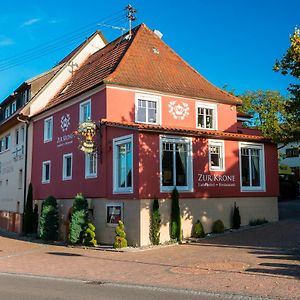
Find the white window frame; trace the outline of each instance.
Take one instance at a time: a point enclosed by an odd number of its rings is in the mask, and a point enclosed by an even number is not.
[[[115,227],[119,224],[117,223],[108,223],[107,220],[107,213],[108,207],[117,206],[119,206],[121,210],[121,221],[123,221],[124,215],[123,216],[124,211],[124,207],[123,203],[118,202],[118,203],[111,202],[106,204],[105,217],[105,221],[107,226],[111,227]]]
[[[10,106],[7,106],[5,109],[5,119],[9,118],[11,114],[10,113]]]
[[[85,153],[85,179],[94,178],[98,177],[97,176],[97,166],[98,168],[97,159],[97,154],[95,153]],[[90,163],[89,165],[90,156],[93,155],[95,160],[95,172],[93,173],[90,172],[90,167],[89,169]]]
[[[214,140],[210,139],[209,141],[208,139],[208,145],[209,163],[209,170],[212,171],[225,171],[225,149],[224,140]],[[218,166],[216,167],[211,165],[211,146],[221,147],[220,148],[220,154],[219,152],[220,158],[220,166]]]
[[[46,184],[50,183],[51,175],[51,161],[49,160],[47,161],[43,161],[42,164],[42,184]],[[46,177],[46,167],[44,166],[49,165],[49,179],[44,178]]]
[[[157,125],[161,124],[161,96],[160,96],[145,94],[136,93],[135,96],[135,121],[136,123],[151,124]],[[138,101],[141,100],[147,101],[146,114],[146,121],[139,121],[138,118]],[[149,122],[148,117],[148,101],[156,102],[156,108],[157,112],[156,117],[156,122]]]
[[[62,179],[63,181],[72,180],[73,166],[73,153],[68,153],[63,155],[63,162],[62,175]],[[71,175],[69,176],[67,176],[66,174],[67,168],[66,170],[67,165],[66,163],[66,159],[70,157],[71,159],[71,173],[70,171]]]
[[[183,137],[169,136],[161,135],[160,138],[160,192],[169,192],[173,190],[176,187],[178,191],[185,192],[193,192],[193,155],[192,142],[192,138]],[[188,148],[187,155],[187,186],[164,186],[162,184],[162,164],[163,144],[164,142],[171,143],[183,143],[187,144]],[[175,159],[173,159],[173,162],[175,166],[175,170],[174,174],[176,174],[176,170]],[[175,151],[173,155],[177,154],[175,153]],[[174,178],[176,177],[175,175]]]
[[[89,99],[80,103],[79,114],[79,123],[81,123],[88,120],[91,120],[92,112],[91,99]],[[83,107],[86,105],[89,105],[90,107],[90,114],[89,119],[84,119],[83,113],[84,111]]]
[[[199,101],[197,101],[196,104],[196,128],[202,129],[205,130],[218,130],[218,109],[217,104],[207,103]],[[202,108],[211,109],[213,110],[213,128],[209,128],[198,126],[198,108]]]
[[[15,101],[11,103],[11,114],[14,114],[16,111],[16,101]]]
[[[134,174],[133,165],[134,154],[133,151],[133,136],[132,134],[113,139],[113,193],[116,194],[122,194],[133,193],[133,188],[134,184],[133,179],[134,179],[133,172]],[[132,144],[131,145],[132,156],[131,165],[131,187],[119,187],[118,184],[119,171],[118,169],[119,161],[118,150],[118,146],[123,144],[127,144],[128,143]]]
[[[240,181],[240,188],[241,192],[265,192],[266,188],[265,187],[265,176],[266,178],[265,171],[265,161],[264,148],[264,144],[251,143],[247,142],[239,142],[239,151]],[[261,185],[259,186],[242,186],[242,159],[241,150],[242,148],[246,148],[257,149],[261,150],[260,163],[260,171]],[[250,167],[250,181],[251,179],[251,165]]]
[[[51,142],[53,138],[53,116],[49,117],[45,119],[44,120],[44,143]],[[50,136],[47,136],[48,132],[47,129],[48,123],[50,127]]]

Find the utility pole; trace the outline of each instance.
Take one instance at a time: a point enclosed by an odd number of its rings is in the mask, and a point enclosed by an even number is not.
[[[135,8],[133,8],[129,3],[126,8],[127,12],[127,16],[126,16],[128,20],[129,24],[129,36],[130,38],[132,34],[131,30],[132,32],[132,21],[135,21],[137,18],[133,14],[137,12]]]

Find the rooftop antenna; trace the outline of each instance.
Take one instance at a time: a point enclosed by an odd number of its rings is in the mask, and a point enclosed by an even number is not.
[[[137,12],[135,8],[133,8],[129,3],[126,7],[127,12],[127,16],[126,16],[128,20],[129,26],[129,37],[131,37],[132,33],[132,21],[135,21],[137,18],[133,14]]]
[[[123,27],[121,27],[110,25],[104,23],[100,23],[97,25],[104,27],[114,29],[121,30],[121,35],[123,35],[123,34],[127,29]]]

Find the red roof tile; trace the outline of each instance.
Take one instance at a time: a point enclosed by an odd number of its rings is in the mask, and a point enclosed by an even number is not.
[[[126,34],[107,45],[89,57],[86,61],[74,74],[72,78],[66,85],[62,87],[61,92],[50,101],[44,110],[54,106],[101,84],[105,83],[145,89],[189,97],[209,99],[214,101],[235,104],[241,104],[241,100],[225,91],[222,90],[212,84],[208,81],[189,65],[143,23],[135,28],[131,39],[126,39]]]

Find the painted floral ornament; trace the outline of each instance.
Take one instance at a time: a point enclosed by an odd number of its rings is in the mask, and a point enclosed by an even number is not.
[[[169,106],[169,112],[173,117],[175,119],[184,120],[189,114],[189,106],[188,104],[181,101],[171,101],[168,106]]]
[[[70,124],[70,115],[68,114],[64,115],[61,118],[61,128],[63,132],[67,131]]]

